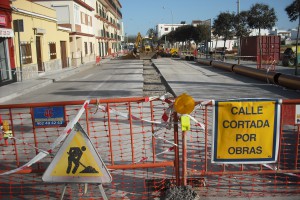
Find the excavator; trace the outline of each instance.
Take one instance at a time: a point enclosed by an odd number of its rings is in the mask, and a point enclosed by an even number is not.
[[[153,50],[152,38],[143,38],[139,32],[137,35],[136,40],[134,46],[133,55],[136,57],[140,56],[139,57],[139,58],[144,60],[145,59],[151,59],[155,54],[155,52]]]

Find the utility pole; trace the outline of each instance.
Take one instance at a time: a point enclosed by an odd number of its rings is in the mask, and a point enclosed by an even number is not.
[[[171,31],[171,32],[174,31],[173,24],[173,14],[171,9],[170,8],[172,20]],[[172,39],[172,41],[173,41],[173,40]],[[173,45],[172,44],[172,46],[173,46]],[[171,49],[171,46],[170,47]]]

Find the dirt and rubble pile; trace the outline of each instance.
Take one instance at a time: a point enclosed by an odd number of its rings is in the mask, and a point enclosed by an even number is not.
[[[131,53],[124,55],[120,58],[125,60],[130,59],[139,59],[139,57],[134,55]]]
[[[176,187],[172,187],[165,191],[165,195],[159,200],[199,200],[200,198],[197,194],[192,188],[192,186],[174,186]]]

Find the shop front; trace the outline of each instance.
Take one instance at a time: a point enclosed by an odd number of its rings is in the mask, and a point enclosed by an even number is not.
[[[15,67],[14,58],[14,50],[13,42],[12,38],[14,37],[14,32],[11,28],[11,15],[10,6],[6,9],[2,7],[2,9],[0,9],[0,86],[8,84],[13,82],[16,81]]]

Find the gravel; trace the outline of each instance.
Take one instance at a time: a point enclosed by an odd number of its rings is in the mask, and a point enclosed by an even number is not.
[[[165,86],[162,81],[161,75],[158,72],[154,65],[152,64],[151,60],[144,60],[143,67],[143,76],[144,80],[143,89],[143,95],[146,96],[160,96],[166,93],[167,91],[166,87]]]
[[[160,200],[198,200],[200,199],[196,192],[192,189],[192,186],[188,186],[190,185],[186,186],[180,186],[172,187],[167,190],[166,189],[165,196],[160,198],[162,199]]]

